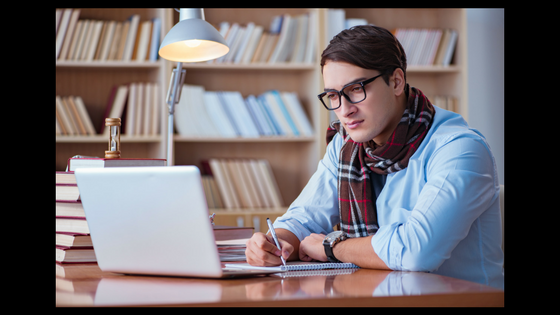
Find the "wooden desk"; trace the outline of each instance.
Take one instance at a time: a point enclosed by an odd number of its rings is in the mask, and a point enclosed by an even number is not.
[[[504,306],[504,291],[462,280],[427,273],[387,271],[359,269],[351,273],[332,276],[313,276],[282,278],[274,276],[262,276],[250,278],[217,280],[174,277],[142,276],[123,275],[101,271],[96,264],[82,264],[60,265],[56,264],[56,306],[224,306],[228,307],[243,306],[273,307],[282,306],[296,307],[300,306],[339,307],[356,306],[360,307],[387,306]]]

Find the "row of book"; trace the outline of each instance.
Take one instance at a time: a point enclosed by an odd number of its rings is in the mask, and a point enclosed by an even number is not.
[[[410,66],[428,66],[432,65],[441,66],[449,66],[452,60],[456,45],[458,35],[456,31],[452,29],[427,29],[405,28],[396,28],[393,32],[401,44],[407,56],[407,64]]]
[[[208,63],[250,63],[254,62],[267,63],[311,63],[315,60],[314,56],[317,51],[318,18],[316,12],[313,11],[307,14],[293,16],[286,14],[275,16],[271,22],[268,32],[263,27],[252,22],[242,25],[238,23],[221,22],[217,28],[227,42],[230,51],[224,56]]]
[[[445,109],[454,112],[459,113],[459,107],[458,100],[457,98],[453,96],[443,95],[439,95],[434,97],[434,105],[435,105],[443,109]]]
[[[116,60],[127,61],[157,61],[161,34],[161,20],[157,18],[140,22],[140,16],[135,14],[125,21],[83,19],[79,19],[81,9],[56,9],[56,60],[94,61]]]
[[[119,159],[111,164],[105,163],[108,159],[87,159],[71,158],[68,163],[70,171],[56,172],[56,196],[55,220],[56,228],[56,262],[61,264],[70,263],[77,263],[96,262],[95,252],[75,176],[74,169],[81,167],[95,167],[136,166],[161,166],[164,160],[158,159]],[[250,227],[237,227],[214,225],[214,234],[221,260],[226,261],[241,261],[245,260],[244,252],[245,242],[253,234],[254,228]],[[205,194],[208,196],[210,188],[205,188]]]
[[[62,96],[56,95],[56,135],[95,135],[96,131],[82,99],[80,96]]]
[[[145,136],[156,135],[160,133],[159,129],[161,106],[160,87],[158,83],[144,82],[132,82],[132,83],[116,86],[111,90],[104,117],[105,118],[122,118],[121,133],[128,135],[141,135]],[[108,129],[104,128],[104,118],[103,120],[100,129],[100,133],[108,135]]]
[[[103,119],[97,129],[100,134],[108,135],[108,129],[105,128],[105,118],[121,118],[121,134],[136,136],[151,136],[160,134],[160,114],[161,110],[160,93],[160,88],[157,83],[143,82],[134,82],[124,85],[117,85],[113,87],[110,93]],[[79,135],[88,136],[98,134],[94,127],[90,116],[81,97],[77,96],[62,96],[56,95],[56,135]]]
[[[218,137],[239,137],[250,138],[264,136],[312,136],[314,132],[310,122],[295,92],[280,92],[276,90],[267,91],[258,96],[250,95],[245,98],[237,91],[205,91],[204,87],[184,84],[182,88],[181,98],[175,109],[175,126],[178,134],[185,136]]]
[[[282,197],[270,165],[266,159],[211,159],[202,162],[202,167],[205,174],[204,178],[213,178],[209,185],[205,186],[205,191],[209,207],[216,207],[220,206],[227,209],[250,208],[278,208],[283,206]]]
[[[424,66],[437,65],[446,66],[450,65],[457,42],[457,32],[452,29],[436,29],[414,28],[397,28],[392,31],[403,47],[407,56],[407,66]],[[341,9],[328,9],[326,14],[325,33],[326,45],[336,35],[342,30],[351,28],[352,26],[369,24],[366,19],[356,18],[346,18],[345,10]]]

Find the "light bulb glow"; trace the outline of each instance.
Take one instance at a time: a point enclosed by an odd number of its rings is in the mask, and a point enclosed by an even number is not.
[[[185,42],[185,43],[187,46],[192,48],[197,47],[201,44],[201,41],[199,40],[188,40],[186,41]]]

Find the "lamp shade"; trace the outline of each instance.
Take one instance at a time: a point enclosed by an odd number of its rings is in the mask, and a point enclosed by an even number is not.
[[[198,62],[210,60],[218,58],[228,53],[229,48],[221,34],[210,24],[202,19],[194,18],[180,20],[167,34],[163,40],[159,50],[159,55],[163,58],[171,61],[184,62]]]

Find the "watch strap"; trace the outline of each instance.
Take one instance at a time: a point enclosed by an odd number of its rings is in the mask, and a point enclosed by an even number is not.
[[[333,247],[330,246],[330,244],[324,244],[325,253],[330,263],[340,263],[341,261],[337,259],[334,255],[333,251]]]
[[[323,247],[325,247],[325,255],[327,255],[327,260],[328,258],[329,262],[336,263],[342,262],[334,256],[333,247],[339,242],[337,241],[331,243],[327,242],[325,238],[325,241],[323,241]],[[332,247],[331,246],[332,243]]]

